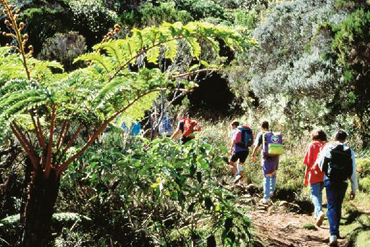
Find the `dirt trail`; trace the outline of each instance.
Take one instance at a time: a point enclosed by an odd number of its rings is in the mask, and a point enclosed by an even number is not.
[[[241,207],[248,205],[255,205],[248,209],[253,228],[256,243],[255,247],[328,247],[329,239],[329,225],[326,217],[321,227],[316,227],[314,218],[308,213],[303,213],[301,210],[302,208],[296,204],[276,199],[274,204],[267,206],[260,205],[258,202],[261,195],[257,193],[250,193],[243,191],[245,193],[241,193],[239,202]],[[346,239],[338,239],[338,247],[347,247],[352,246]],[[306,229],[308,225],[312,229]]]
[[[259,242],[261,242],[263,246],[290,247],[327,247],[328,245],[329,232],[327,219],[322,226],[311,230],[302,228],[306,223],[314,223],[314,220],[312,216],[290,212],[284,212],[284,209],[278,208],[277,210],[273,209],[269,209],[266,211],[258,210],[251,213],[252,218],[252,222],[255,228]],[[338,246],[343,247],[348,245],[346,239],[339,239]]]

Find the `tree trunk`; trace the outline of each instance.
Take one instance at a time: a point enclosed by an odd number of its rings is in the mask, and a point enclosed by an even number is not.
[[[56,175],[55,169],[51,169],[49,176],[45,178],[42,169],[38,169],[38,171],[33,171],[31,180],[27,188],[27,196],[24,208],[21,213],[21,221],[23,225],[22,241],[21,246],[24,247],[43,247],[47,246],[50,240],[51,230],[51,223],[52,215],[54,211],[54,207],[58,193],[60,183],[60,179]]]

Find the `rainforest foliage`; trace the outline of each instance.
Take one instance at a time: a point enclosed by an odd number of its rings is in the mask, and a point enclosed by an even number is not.
[[[224,115],[211,108],[206,98],[218,88],[211,83],[215,76],[227,88],[223,95],[232,95],[232,104],[226,103],[228,108],[242,110],[244,119],[256,129],[261,118],[267,119],[287,137],[286,148],[292,157],[282,160],[287,167],[295,167],[303,156],[302,139],[307,139],[311,130],[319,126],[329,133],[338,128],[345,128],[351,135],[350,143],[358,152],[362,169],[360,187],[362,192],[369,193],[369,184],[366,175],[370,169],[367,150],[370,144],[370,6],[367,0],[282,0],[203,0],[142,1],[94,0],[0,0],[3,11],[0,16],[0,126],[0,246],[122,246],[124,242],[129,246],[252,246],[254,242],[247,211],[239,205],[237,192],[228,190],[223,186],[229,175],[225,163],[229,139],[225,132],[228,124],[220,124],[215,120]],[[153,126],[152,111],[160,120],[166,114],[172,117],[174,127],[176,110],[183,107],[191,110],[192,114],[209,121],[197,140],[183,146],[164,136],[154,137],[159,125]],[[151,135],[130,137],[121,127],[122,123],[145,122],[149,118],[152,123]],[[284,167],[284,190],[300,195],[299,172],[295,173]],[[215,101],[227,101],[222,96]]]

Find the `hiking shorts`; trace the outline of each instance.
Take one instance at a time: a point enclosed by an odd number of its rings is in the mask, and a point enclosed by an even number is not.
[[[248,157],[249,151],[242,151],[238,152],[234,152],[230,160],[233,162],[236,162],[239,158],[239,162],[241,163],[244,163],[247,157]]]

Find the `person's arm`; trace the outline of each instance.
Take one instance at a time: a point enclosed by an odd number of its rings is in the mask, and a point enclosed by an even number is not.
[[[181,136],[183,131],[183,122],[182,120],[178,122],[176,131],[172,134],[170,138],[173,139],[177,138]]]
[[[313,164],[314,147],[312,143],[308,148],[308,150],[305,156],[304,162],[302,162],[306,165],[305,169],[304,180],[304,186],[307,187],[308,185],[309,174],[312,166]]]
[[[353,170],[352,175],[350,179],[351,183],[351,189],[350,200],[353,200],[355,197],[356,191],[358,188],[357,172],[355,162],[355,155],[352,149],[351,152],[352,164]]]
[[[305,169],[304,182],[304,186],[307,187],[308,186],[309,174],[309,170],[310,170],[308,166],[307,165]]]
[[[252,150],[252,162],[255,162],[255,156],[258,150],[258,149],[262,143],[262,134],[261,132],[259,133],[258,134],[255,140],[253,152]]]
[[[179,137],[181,135],[181,131],[178,127],[175,132],[171,135],[171,139],[175,139]]]
[[[257,152],[260,145],[255,145],[255,146],[252,153],[252,162],[255,162],[255,155]]]
[[[235,144],[235,140],[234,139],[231,143],[230,150],[230,155],[233,153]]]

